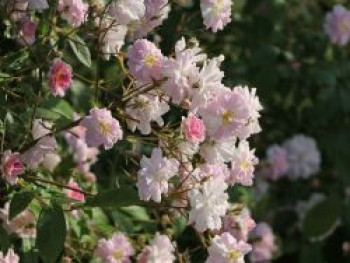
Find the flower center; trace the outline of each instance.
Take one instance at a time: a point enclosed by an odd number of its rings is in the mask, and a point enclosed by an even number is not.
[[[251,166],[251,162],[247,160],[243,160],[245,161],[242,161],[240,165],[243,170],[246,170],[250,168]]]
[[[99,121],[101,122],[98,122],[100,132],[105,136],[106,136],[111,133],[111,125],[110,127],[109,123],[103,121]]]
[[[124,257],[124,253],[122,249],[118,249],[113,252],[113,257],[117,260],[122,260]]]
[[[157,58],[156,56],[152,54],[148,54],[148,56],[147,54],[144,60],[144,64],[145,63],[147,67],[151,67],[157,62]]]
[[[222,116],[222,120],[224,125],[228,125],[229,124],[233,121],[234,117],[234,113],[229,111],[227,111],[223,113]]]
[[[233,249],[228,252],[228,256],[229,262],[233,260],[237,260],[240,256],[241,258],[241,252],[235,249]]]

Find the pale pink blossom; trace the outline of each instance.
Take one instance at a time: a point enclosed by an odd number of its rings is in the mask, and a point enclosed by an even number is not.
[[[274,144],[267,149],[267,160],[269,164],[271,169],[268,169],[266,176],[267,177],[273,179],[271,180],[275,180],[285,175],[288,170],[289,166],[287,156],[288,158],[286,150],[282,147],[278,145]]]
[[[9,184],[13,185],[17,183],[18,177],[19,175],[23,173],[23,164],[21,159],[21,155],[17,152],[13,153],[12,154],[10,150],[8,150],[3,153],[1,160],[1,172],[2,176]]]
[[[33,138],[37,141],[34,146],[25,151],[21,156],[23,162],[27,167],[31,168],[35,168],[44,161],[45,156],[48,154],[55,153],[57,148],[57,143],[55,137],[50,135],[52,124],[48,122],[41,119],[35,119],[33,124],[32,131]]]
[[[306,136],[302,134],[297,134],[292,137],[284,142],[283,146],[287,153],[288,165],[289,163],[288,175],[291,179],[304,178],[304,179],[308,178],[318,172],[320,168],[321,160],[321,156],[315,140],[313,138]]]
[[[72,179],[70,179],[70,180],[67,184],[68,187],[73,188],[71,189],[66,189],[66,195],[67,197],[75,200],[78,201],[84,202],[85,200],[85,196],[82,192],[73,190],[74,189],[78,190],[82,190],[81,189],[77,183]]]
[[[151,244],[145,247],[142,252],[138,255],[137,260],[138,263],[173,263],[175,260],[174,251],[175,253],[175,248],[168,236],[164,235],[161,235],[157,234]]]
[[[254,155],[255,149],[251,150],[247,141],[243,140],[239,142],[238,146],[235,151],[233,158],[231,162],[231,173],[230,178],[228,181],[230,184],[239,183],[246,186],[251,186],[253,183],[253,181],[255,166],[258,162],[258,158]]]
[[[187,118],[183,118],[182,123],[182,131],[185,137],[185,139],[191,142],[195,143],[199,143],[204,141],[205,137],[205,126],[202,120],[196,116],[192,114],[188,114],[190,115]]]
[[[138,180],[137,185],[139,193],[140,199],[145,201],[149,201],[151,199],[159,203],[161,200],[161,195],[167,193],[169,185],[168,183],[169,179],[173,177],[178,171],[179,167],[179,162],[174,158],[169,158],[163,157],[162,149],[158,148],[154,148],[152,152],[151,159],[143,156],[140,163],[141,168],[138,173]]]
[[[30,45],[34,44],[35,40],[35,35],[36,31],[37,23],[30,20],[29,19],[27,16],[24,16],[20,21],[20,29],[18,33],[17,40],[21,45]]]
[[[109,59],[111,55],[115,55],[121,49],[124,44],[126,33],[127,35],[127,26],[118,24],[111,18],[106,16],[101,19],[103,20],[97,19],[96,24],[100,27],[99,40],[101,44],[101,51],[105,59]]]
[[[222,84],[222,80],[224,76],[224,72],[220,70],[220,66],[224,59],[224,55],[220,55],[220,56],[204,61],[203,67],[201,69],[199,73],[197,87],[192,90],[192,95],[190,108],[191,112],[195,113],[201,109],[206,107],[208,102],[210,101],[221,93],[229,91],[229,89]]]
[[[133,21],[139,20],[140,18],[144,16],[146,8],[145,7],[144,0],[119,0],[111,3],[108,8],[108,14],[117,20],[118,24],[121,24],[126,25]]]
[[[350,11],[345,8],[344,6],[340,5],[335,5],[332,11],[328,12],[326,16],[326,20],[324,26],[325,31],[330,38],[332,43],[337,44],[342,46],[347,44],[349,42],[350,36]]]
[[[247,121],[243,127],[238,131],[238,137],[241,139],[246,139],[252,135],[253,134],[259,133],[261,130],[260,123],[259,125],[260,112],[263,108],[261,104],[260,103],[259,99],[256,95],[256,89],[254,88],[250,89],[246,86],[237,86],[233,88],[235,92],[241,94],[245,101],[249,112],[249,116]]]
[[[250,236],[253,242],[252,245],[252,251],[250,255],[250,258],[251,262],[269,262],[273,257],[274,252],[276,252],[277,248],[275,244],[275,240],[272,229],[271,228],[267,223],[261,222],[263,223],[259,223],[251,233]]]
[[[204,142],[200,147],[200,155],[204,158],[206,162],[211,163],[213,164],[218,163],[230,162],[234,156],[234,154],[236,146],[236,141],[237,141],[236,137],[232,136],[227,138],[219,140],[212,140]]]
[[[244,256],[251,251],[251,247],[249,244],[242,240],[239,241],[228,232],[225,232],[220,235],[216,235],[213,239],[212,244],[208,249],[209,256],[206,261],[206,263],[244,263]]]
[[[98,241],[98,245],[96,250],[95,255],[103,260],[103,262],[110,263],[127,263],[131,262],[130,257],[134,255],[134,250],[129,240],[124,234],[120,233],[115,233],[110,239],[106,240],[104,238]]]
[[[201,10],[203,18],[203,22],[207,29],[212,28],[210,29],[214,32],[218,32],[216,31],[221,30],[230,22],[231,22],[231,12],[232,0],[201,0],[200,3]]]
[[[10,248],[7,252],[6,257],[4,253],[0,251],[0,262],[3,263],[18,263],[20,260],[19,256],[16,254],[12,248]]]
[[[72,69],[71,67],[60,59],[56,58],[53,62],[48,75],[50,89],[52,94],[55,96],[63,97],[71,85],[73,76]]]
[[[217,139],[221,139],[233,136],[237,136],[244,127],[248,120],[249,116],[249,109],[245,99],[241,94],[234,90],[232,91],[227,91],[217,96],[212,100],[208,102],[205,108],[200,111],[200,116],[202,117],[208,133],[212,138]]]
[[[162,24],[165,19],[167,18],[170,11],[170,5],[168,4],[168,0],[145,0],[144,3],[146,8],[144,16],[140,18],[140,20],[136,22],[133,26],[133,31],[134,29],[133,35],[135,39],[141,38],[146,36],[146,35],[152,31],[157,27]]]
[[[127,55],[128,59],[128,65],[130,69],[130,73],[138,80],[144,82],[148,82],[154,80],[160,80],[162,77],[162,69],[165,58],[159,49],[155,45],[155,44],[145,39],[141,39],[134,42],[134,43],[129,50]]]
[[[186,43],[184,38],[183,38],[176,42],[175,51],[175,58],[171,58],[165,61],[163,69],[163,73],[167,80],[163,83],[162,87],[168,94],[171,98],[173,102],[177,104],[181,103],[184,99],[192,96],[192,89],[194,85],[198,83],[199,79],[199,68],[196,64],[204,61],[206,57],[202,52],[197,41],[191,41],[193,42],[191,47],[186,48]]]
[[[10,221],[9,218],[9,212],[10,204],[11,203],[7,202],[4,207],[5,208],[0,209],[0,218],[2,222],[2,225],[7,232],[7,233],[11,234],[15,234],[22,238],[34,238],[36,235],[36,219],[34,215],[31,211],[27,209],[22,212]]]
[[[87,14],[88,8],[88,4],[84,3],[83,0],[58,0],[58,4],[57,8],[58,12],[60,12],[62,18],[67,21],[70,25],[74,27],[78,27],[85,22]]]
[[[189,197],[191,209],[189,213],[189,224],[195,223],[193,224],[197,231],[203,232],[208,229],[215,230],[219,230],[222,225],[221,217],[225,215],[229,205],[228,202],[228,194],[224,192],[228,187],[223,178],[219,177],[217,178],[211,177],[200,185],[192,189],[189,193]]]
[[[112,117],[111,111],[105,108],[100,109],[96,108],[92,108],[88,116],[84,117],[80,124],[81,125],[86,128],[86,142],[89,147],[97,147],[103,144],[105,149],[111,149],[117,141],[122,139],[123,133],[120,126],[119,121]]]
[[[208,163],[205,163],[198,165],[196,169],[193,172],[191,177],[196,177],[194,178],[198,181],[205,179],[212,178],[210,177],[216,178],[220,178],[225,181],[229,176],[230,172],[226,164],[222,163],[212,164]]]
[[[252,218],[248,209],[240,204],[235,204],[230,207],[229,211],[223,218],[223,226],[221,230],[220,231],[221,233],[226,232],[228,232],[238,240],[242,240],[247,241],[249,233],[255,228],[256,224],[254,220]]]
[[[137,96],[129,101],[126,106],[126,113],[131,117],[126,120],[128,127],[134,132],[137,128],[142,134],[146,135],[151,132],[151,123],[156,122],[159,126],[163,126],[164,122],[162,116],[169,111],[170,108],[167,102],[162,99],[154,92],[148,92],[148,93]]]

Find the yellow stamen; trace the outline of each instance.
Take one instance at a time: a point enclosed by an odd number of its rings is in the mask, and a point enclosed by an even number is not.
[[[99,124],[99,129],[101,133],[105,136],[111,133],[111,127],[108,123],[101,121],[97,124]]]
[[[242,161],[240,165],[243,170],[246,170],[250,168],[251,166],[251,162],[247,160],[243,160],[245,161]]]
[[[122,250],[121,249],[117,249],[117,250],[113,252],[113,256],[116,260],[120,260],[124,258],[124,254]]]
[[[233,121],[234,117],[234,113],[229,111],[225,112],[222,115],[223,124],[226,125],[230,124]]]
[[[145,63],[147,67],[152,67],[157,61],[157,57],[151,54],[150,54],[146,55],[146,56],[144,60],[144,64]]]
[[[235,249],[233,249],[229,251],[228,255],[228,259],[230,260],[229,262],[233,260],[236,260],[241,257],[241,252]]]

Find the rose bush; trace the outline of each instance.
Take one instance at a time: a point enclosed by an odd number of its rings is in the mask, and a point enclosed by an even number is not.
[[[349,63],[347,59],[350,30],[349,8],[334,1],[216,0],[5,0],[0,3],[0,169],[0,262],[145,262],[149,263],[186,262],[347,262],[350,253],[348,156],[350,91],[347,85]]]

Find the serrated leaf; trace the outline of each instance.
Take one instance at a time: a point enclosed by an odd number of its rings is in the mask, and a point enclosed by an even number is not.
[[[72,35],[71,37],[70,35],[69,43],[72,49],[72,50],[80,62],[87,67],[91,68],[91,56],[90,51],[84,40],[79,37],[78,35]]]
[[[9,214],[9,219],[11,220],[17,216],[19,214],[26,209],[35,196],[36,195],[32,192],[28,191],[23,191],[25,192],[19,192],[15,194],[14,195],[10,203]]]
[[[39,251],[39,255],[45,263],[55,263],[63,251],[66,234],[66,224],[64,215],[63,211],[61,207],[55,204],[52,205],[52,206],[44,208],[41,213],[37,225],[37,236],[36,245]]]
[[[305,235],[312,241],[319,241],[330,235],[335,229],[338,224],[342,206],[342,201],[338,198],[333,196],[328,198],[325,200],[320,202],[309,210],[306,214],[304,219],[302,223],[302,228]]]
[[[133,188],[129,187],[122,187],[124,188],[120,188],[107,191],[99,193],[97,196],[93,197],[88,197],[86,202],[86,206],[95,207],[122,207],[134,205],[140,203],[137,192]]]

